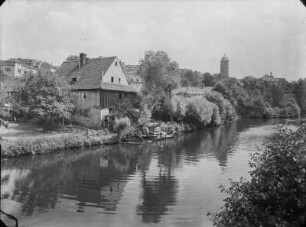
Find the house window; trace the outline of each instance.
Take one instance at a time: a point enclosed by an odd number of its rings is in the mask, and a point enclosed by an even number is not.
[[[111,77],[111,81],[113,84],[114,80],[114,77]]]
[[[6,73],[7,72],[10,72],[10,68],[5,68]]]
[[[121,101],[122,97],[122,93],[119,93],[119,98]]]
[[[72,78],[72,82],[77,82],[77,78]]]
[[[121,82],[121,78],[118,79],[119,85]]]
[[[87,92],[82,92],[82,97],[83,99],[87,99]]]
[[[115,62],[115,66],[117,66],[117,64],[119,63]]]

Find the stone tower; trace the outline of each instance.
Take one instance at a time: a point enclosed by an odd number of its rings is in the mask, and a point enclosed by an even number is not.
[[[226,56],[225,53],[220,62],[220,73],[222,77],[229,77],[229,60]]]

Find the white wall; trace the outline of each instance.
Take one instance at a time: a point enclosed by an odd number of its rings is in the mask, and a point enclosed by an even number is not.
[[[102,82],[106,83],[110,83],[124,85],[128,85],[128,82],[126,77],[120,65],[120,63],[117,57],[116,57],[112,64],[110,66],[108,70],[104,75],[102,79]],[[114,79],[114,82],[111,82],[111,77],[115,78]],[[119,77],[120,79],[120,84],[119,81]],[[116,63],[117,61],[117,65],[116,67]]]

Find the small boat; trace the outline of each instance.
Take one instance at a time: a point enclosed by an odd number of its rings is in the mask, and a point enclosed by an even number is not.
[[[148,139],[156,141],[156,140],[160,140],[169,138],[173,138],[174,136],[174,134],[170,132],[166,132],[161,130],[160,127],[156,127],[156,128],[147,134],[145,138]]]

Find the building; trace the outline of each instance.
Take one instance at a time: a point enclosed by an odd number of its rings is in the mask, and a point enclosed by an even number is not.
[[[46,71],[55,72],[57,68],[57,67],[47,62],[39,60],[26,58],[10,58],[12,59],[1,61],[0,62],[0,71],[1,69],[4,73],[4,74],[10,77],[19,78],[24,76],[30,73],[37,74],[38,71]]]
[[[1,69],[4,73],[6,75],[10,77],[16,78],[20,78],[30,73],[32,73],[36,74],[37,72],[37,71],[34,67],[26,65],[19,61],[13,59],[9,59],[11,60],[0,61],[0,71]]]
[[[136,98],[136,92],[128,83],[127,77],[117,56],[109,57],[87,58],[86,54],[82,53],[78,56],[71,56],[66,59],[58,69],[57,73],[64,78],[75,87],[75,93],[74,102],[76,106],[75,112],[73,117],[77,121],[87,126],[93,127],[108,126],[104,124],[114,119],[120,103],[124,102],[125,104],[130,103]]]
[[[37,70],[38,71],[46,71],[55,72],[57,68],[56,66],[52,65],[52,64],[45,61],[35,59],[25,58],[12,58],[8,60],[11,60],[16,61],[22,64],[31,68],[33,68]]]
[[[143,80],[140,74],[139,73],[140,66],[138,65],[123,65],[124,67],[124,69],[128,77],[128,81],[131,86],[138,92],[140,92],[142,88],[143,84]]]
[[[220,71],[221,77],[229,77],[229,60],[226,56],[225,53],[220,62]]]

